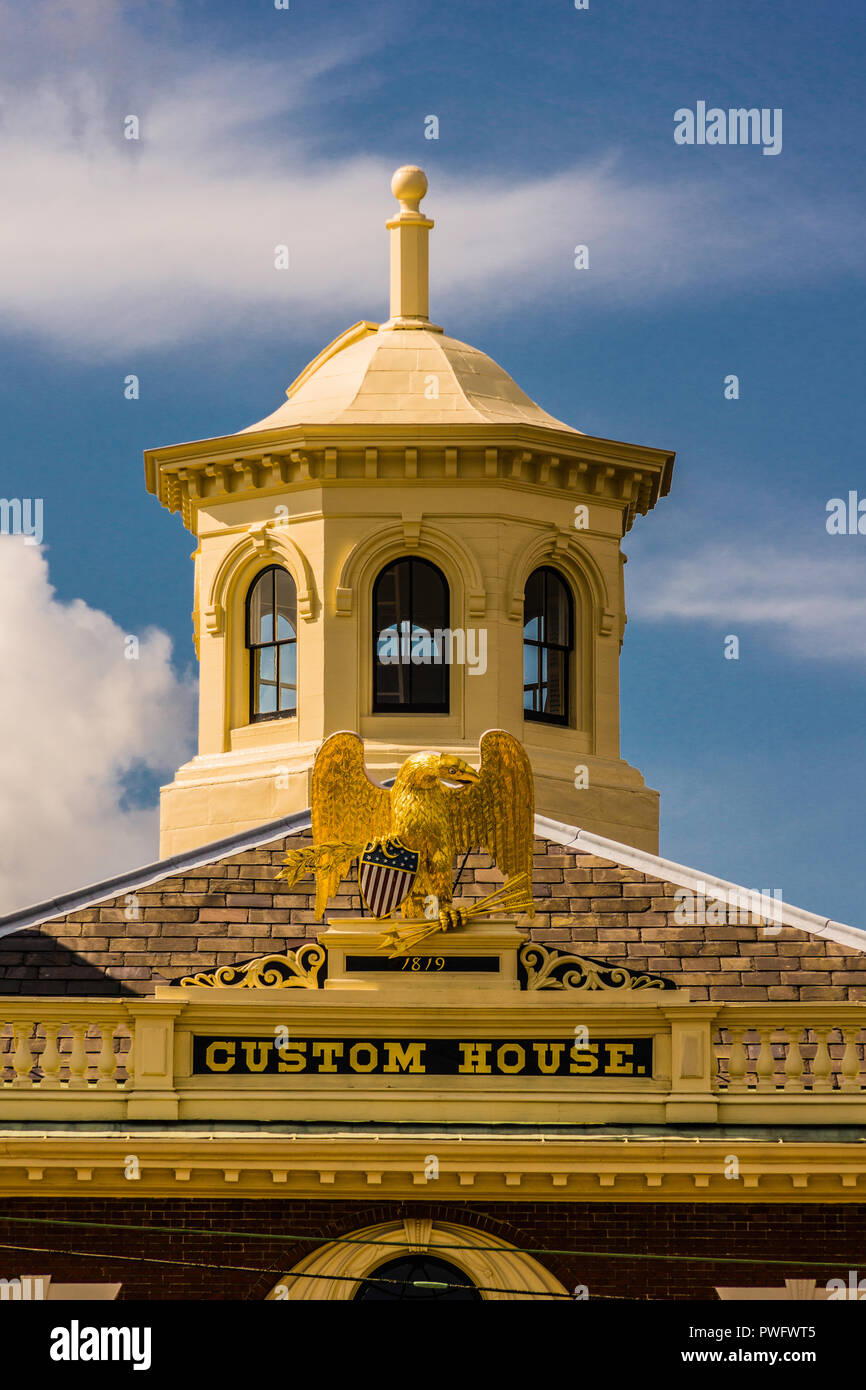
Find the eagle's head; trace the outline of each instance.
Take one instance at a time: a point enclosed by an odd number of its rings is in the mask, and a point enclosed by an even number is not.
[[[448,784],[469,785],[479,782],[479,775],[461,758],[452,754],[442,754],[431,751],[412,755],[403,766],[407,775],[406,779],[414,787],[430,789],[437,785]]]
[[[454,755],[440,754],[438,760],[438,777],[440,781],[462,785],[471,785],[479,782],[479,774],[475,771],[462,759]]]

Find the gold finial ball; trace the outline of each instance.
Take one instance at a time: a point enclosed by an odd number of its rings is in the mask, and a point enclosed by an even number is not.
[[[425,196],[428,188],[427,176],[419,166],[407,165],[397,169],[391,178],[391,190],[395,198],[399,201],[402,211],[418,213],[420,200]]]

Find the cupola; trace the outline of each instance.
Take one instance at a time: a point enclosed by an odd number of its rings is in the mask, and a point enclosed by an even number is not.
[[[358,731],[365,740],[371,776],[387,778],[413,750],[432,748],[471,759],[486,728],[504,727],[522,740],[534,765],[538,812],[649,850],[658,849],[658,797],[619,756],[619,656],[625,623],[622,536],[670,488],[672,453],[586,435],[542,410],[488,355],[450,336],[429,319],[428,244],[433,221],[420,210],[428,179],[416,166],[404,166],[391,179],[398,210],[386,223],[390,237],[390,313],[384,323],[362,321],[342,333],[295,378],[275,411],[230,435],[145,452],[147,488],[196,535],[194,629],[200,664],[199,752],[161,793],[161,852],[168,855],[307,807],[310,771],[320,741],[340,728]]]

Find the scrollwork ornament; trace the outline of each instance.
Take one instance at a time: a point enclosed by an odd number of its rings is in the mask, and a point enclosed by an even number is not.
[[[286,989],[291,988],[316,989],[320,987],[319,973],[326,958],[325,948],[315,942],[307,942],[294,951],[260,957],[241,965],[223,965],[210,972],[203,972],[183,978],[178,982],[180,986],[191,986]]]
[[[626,967],[560,951],[535,942],[528,942],[521,949],[519,959],[525,973],[527,990],[552,989],[599,991],[632,991],[641,989],[676,990],[677,984],[666,977],[633,971]]]

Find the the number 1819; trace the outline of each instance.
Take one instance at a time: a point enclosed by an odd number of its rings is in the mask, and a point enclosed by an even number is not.
[[[412,956],[405,959],[401,968],[403,970],[409,970],[413,972],[428,971],[432,970],[441,971],[444,967],[446,958],[440,957],[418,956]]]

